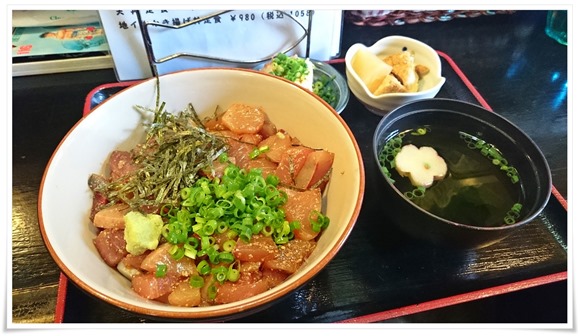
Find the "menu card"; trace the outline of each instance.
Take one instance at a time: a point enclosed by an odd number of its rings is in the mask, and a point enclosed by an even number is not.
[[[337,56],[340,52],[340,43],[342,28],[342,10],[305,10],[285,10],[286,15],[277,10],[234,10],[230,11],[210,10],[143,10],[139,11],[142,21],[177,26],[202,18],[203,20],[180,29],[175,29],[148,25],[148,30],[155,59],[159,60],[164,57],[180,53],[191,53],[201,57],[177,57],[165,62],[155,64],[159,75],[190,68],[223,66],[252,68],[258,64],[247,63],[256,60],[270,58],[294,45],[305,33],[304,28],[308,29],[308,17],[312,15],[310,31],[309,56],[313,59],[324,61]],[[123,81],[149,78],[153,76],[152,65],[149,61],[144,44],[139,21],[135,10],[100,10],[99,15],[106,35],[118,80]],[[289,54],[306,55],[308,39],[304,38]],[[239,62],[216,62],[214,58],[222,58]]]

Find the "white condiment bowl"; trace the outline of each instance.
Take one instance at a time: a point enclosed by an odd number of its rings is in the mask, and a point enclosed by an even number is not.
[[[393,35],[384,38],[369,47],[359,43],[352,45],[347,51],[345,58],[347,83],[351,91],[368,110],[378,115],[385,115],[397,107],[415,100],[435,97],[445,82],[446,79],[441,75],[441,61],[439,56],[435,50],[423,42],[403,36],[397,36]],[[407,50],[414,54],[415,64],[421,64],[431,69],[426,76],[419,81],[419,92],[393,93],[387,93],[379,95],[374,95],[368,88],[353,68],[352,63],[353,57],[359,49],[366,49],[381,58]]]

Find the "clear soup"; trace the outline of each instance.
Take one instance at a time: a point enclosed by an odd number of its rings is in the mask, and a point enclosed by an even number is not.
[[[393,182],[395,187],[422,209],[442,218],[455,222],[474,226],[487,227],[501,226],[517,222],[523,203],[523,188],[516,168],[511,166],[508,160],[499,149],[478,135],[460,131],[450,126],[439,126],[426,125],[413,129],[409,129],[390,134],[378,156],[384,174]],[[400,148],[407,144],[413,144],[418,147],[427,146],[434,148],[447,164],[447,175],[442,179],[434,182],[432,186],[427,188],[418,188],[412,185],[407,177],[400,176],[394,166],[394,158]]]

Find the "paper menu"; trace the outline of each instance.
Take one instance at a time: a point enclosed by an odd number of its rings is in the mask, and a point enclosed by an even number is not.
[[[217,57],[247,61],[270,57],[292,45],[304,34],[304,30],[293,20],[275,10],[234,10],[213,17],[181,29],[172,29],[150,26],[148,28],[156,60],[178,52],[186,52],[209,57]],[[108,42],[118,80],[122,81],[144,79],[152,76],[151,65],[147,56],[136,12],[132,10],[100,10],[99,14]],[[340,42],[342,30],[342,10],[337,10],[313,10],[310,43],[310,58],[320,60],[327,60],[337,56],[340,52]],[[220,12],[220,10],[141,10],[140,14],[143,21],[177,25]],[[185,69],[201,67],[224,66],[253,67],[249,64],[217,62],[200,58],[180,57],[157,65],[158,74],[162,74]],[[307,28],[309,10],[291,10],[286,12]],[[307,41],[305,37],[300,44],[290,52],[302,56],[306,54]]]

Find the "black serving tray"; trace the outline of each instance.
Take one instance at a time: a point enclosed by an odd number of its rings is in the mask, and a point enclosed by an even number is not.
[[[239,323],[338,322],[368,322],[387,321],[417,313],[560,281],[567,279],[567,204],[555,188],[545,209],[534,221],[513,235],[494,245],[476,250],[455,250],[415,240],[395,230],[383,210],[388,207],[378,195],[376,188],[380,183],[375,167],[372,149],[373,132],[381,118],[368,110],[352,95],[348,105],[341,114],[353,132],[360,146],[366,171],[366,190],[360,215],[348,239],[333,260],[309,282],[291,294],[264,310],[242,318],[226,321]],[[190,320],[170,320],[140,315],[115,307],[84,292],[61,274],[55,322],[69,323],[88,322],[96,323],[193,322]],[[442,59],[442,75],[448,79],[436,97],[457,99],[491,108],[452,59],[443,52],[438,52]],[[107,84],[96,88],[87,95],[84,114],[106,99],[135,82]],[[329,62],[344,74],[344,60],[338,59]]]

